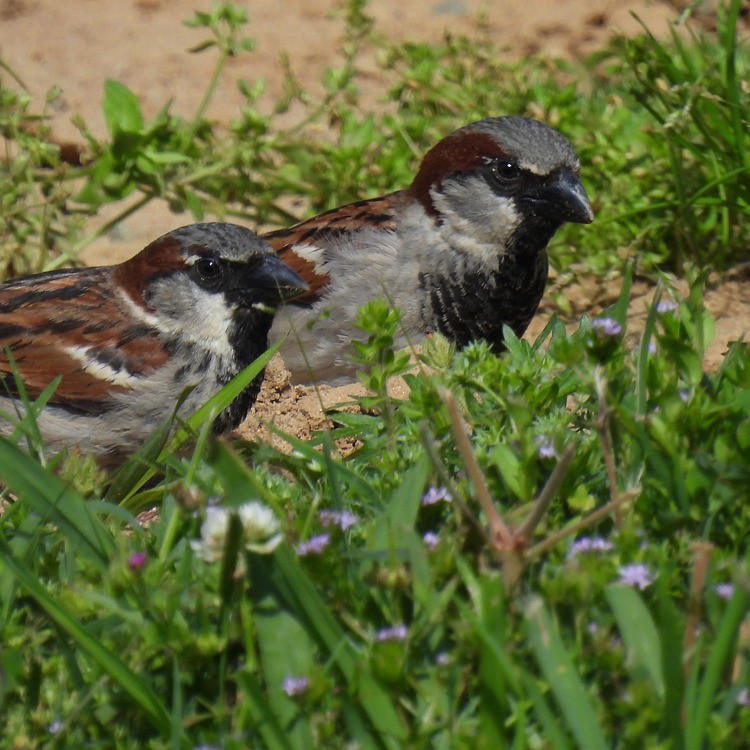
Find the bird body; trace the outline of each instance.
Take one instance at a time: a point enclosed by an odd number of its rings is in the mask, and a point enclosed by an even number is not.
[[[117,266],[56,271],[17,279],[0,286],[0,411],[12,416],[23,412],[13,372],[13,362],[32,401],[59,375],[62,379],[45,408],[35,418],[46,444],[55,450],[76,445],[86,452],[122,456],[137,448],[174,410],[178,397],[189,388],[181,413],[191,414],[267,348],[267,337],[275,306],[307,288],[302,280],[282,263],[253,232],[231,224],[194,224],[163,235],[131,259]],[[236,426],[254,401],[261,382],[259,377],[217,419],[213,429],[223,432]],[[0,421],[0,434],[10,434],[12,424]]]
[[[411,185],[402,191],[334,209],[289,228],[263,235],[281,258],[304,278],[310,289],[279,312],[271,331],[271,341],[290,333],[280,351],[295,380],[340,383],[351,379],[356,369],[350,362],[351,341],[359,336],[354,323],[358,306],[375,297],[385,297],[403,313],[397,348],[416,343],[427,333],[439,331],[460,348],[477,339],[485,339],[498,351],[502,350],[503,324],[521,336],[537,310],[548,275],[547,244],[564,221],[590,223],[594,215],[579,176],[578,157],[564,135],[539,122],[518,117],[491,118],[463,127],[443,139],[426,154]]]

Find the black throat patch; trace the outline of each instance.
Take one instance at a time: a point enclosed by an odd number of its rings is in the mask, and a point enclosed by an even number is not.
[[[534,251],[528,246],[521,251],[509,252],[500,259],[499,269],[492,273],[480,269],[464,272],[459,276],[420,274],[420,282],[427,294],[439,331],[461,348],[476,340],[485,339],[496,352],[504,351],[502,325],[508,325],[518,337],[523,334],[534,316],[544,292],[548,270],[548,262],[545,245]]]

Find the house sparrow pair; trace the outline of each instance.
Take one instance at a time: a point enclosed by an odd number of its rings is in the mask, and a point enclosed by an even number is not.
[[[76,444],[96,454],[132,452],[169,414],[183,389],[194,386],[182,409],[189,414],[264,350],[275,304],[283,303],[270,331],[271,341],[289,334],[280,351],[295,380],[337,383],[350,379],[355,371],[350,358],[358,305],[383,295],[403,312],[398,348],[437,330],[460,347],[482,338],[502,350],[504,324],[521,336],[533,317],[543,294],[548,268],[546,245],[563,222],[591,223],[594,214],[579,177],[578,156],[564,135],[539,122],[517,116],[485,119],[455,131],[427,152],[411,185],[406,190],[337,208],[289,228],[263,235],[277,255],[250,231],[228,224],[198,224],[169,233],[120,266],[52,272],[0,285],[0,347],[9,347],[32,399],[60,374],[62,382],[37,421],[47,444],[56,449]],[[258,379],[215,421],[218,432],[239,424],[258,393]],[[11,413],[20,406],[8,356],[0,351],[0,410]]]
[[[172,413],[179,395],[191,388],[179,412],[189,416],[265,350],[275,307],[307,289],[306,283],[251,231],[232,224],[210,223],[187,226],[160,237],[128,261],[115,266],[55,271],[17,279],[0,286],[0,413],[22,416],[23,410],[13,369],[20,375],[29,398],[34,401],[57,376],[62,376],[58,388],[35,420],[46,444],[55,450],[75,445],[114,464],[134,450]],[[223,432],[238,426],[258,394],[261,375],[215,420],[214,431]],[[1,420],[0,433],[7,436],[14,429],[10,421]]]

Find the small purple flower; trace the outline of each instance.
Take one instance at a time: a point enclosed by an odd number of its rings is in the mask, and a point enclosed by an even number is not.
[[[435,664],[438,666],[446,666],[451,663],[451,659],[449,654],[445,652],[441,652],[436,655],[435,660]]]
[[[286,695],[291,698],[302,694],[307,691],[309,684],[309,678],[303,675],[301,676],[287,676],[282,683],[282,688]]]
[[[647,565],[638,563],[621,566],[618,571],[620,576],[619,583],[643,590],[649,586],[652,582],[652,575]]]
[[[667,299],[663,299],[658,302],[656,309],[659,314],[665,314],[677,310],[679,306],[675,301]]]
[[[147,554],[144,552],[136,552],[131,555],[128,560],[128,566],[131,571],[135,572],[140,570],[146,565],[148,558]]]
[[[738,693],[736,699],[736,704],[746,707],[750,707],[750,693],[747,687],[743,687]]]
[[[55,719],[52,723],[50,723],[47,729],[50,733],[54,735],[58,733],[62,730],[63,726],[63,722],[59,719]]]
[[[441,501],[446,502],[451,502],[452,499],[450,494],[445,487],[437,487],[431,486],[422,498],[422,505],[428,506],[436,504]]]
[[[433,532],[426,532],[423,536],[423,540],[425,544],[430,551],[434,550],[438,544],[440,540],[439,535]]]
[[[734,591],[734,585],[728,581],[724,583],[719,583],[714,586],[714,590],[718,597],[725,600],[729,600],[732,598]]]
[[[648,354],[653,355],[657,353],[658,349],[657,344],[653,341],[649,341],[647,348]],[[635,345],[631,350],[632,354],[637,355],[635,354],[640,354],[641,349],[640,345]]]
[[[569,560],[574,559],[580,554],[585,553],[601,553],[608,552],[614,549],[613,543],[608,540],[601,537],[591,537],[585,536],[574,541],[565,557]]]
[[[329,528],[333,526],[338,526],[344,532],[358,521],[358,517],[353,513],[349,511],[337,511],[325,509],[319,512],[318,517],[322,527]]]
[[[406,641],[408,632],[406,625],[402,624],[398,624],[390,627],[379,630],[376,634],[376,642],[401,641]]]
[[[297,555],[301,557],[309,555],[319,555],[323,552],[330,542],[330,535],[326,533],[322,534],[316,535],[306,541],[298,543],[296,550]]]
[[[622,328],[621,324],[612,318],[608,317],[595,319],[592,323],[592,327],[597,334],[603,337],[615,337],[620,336],[622,332]]]
[[[553,442],[541,436],[537,436],[536,443],[538,447],[538,454],[541,459],[553,459],[558,455]]]
[[[690,399],[690,389],[681,389],[677,392],[679,397],[683,403],[688,403]]]

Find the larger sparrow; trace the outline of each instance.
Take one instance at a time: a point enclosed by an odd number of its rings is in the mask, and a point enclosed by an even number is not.
[[[352,339],[359,335],[353,324],[359,304],[383,295],[403,312],[399,348],[418,341],[426,333],[439,331],[461,348],[475,339],[485,339],[499,352],[503,347],[503,324],[522,335],[541,301],[548,273],[547,244],[563,222],[590,223],[595,216],[579,177],[579,159],[569,141],[557,131],[537,121],[520,117],[489,118],[463,127],[437,143],[424,157],[414,180],[406,190],[336,208],[287,229],[263,235],[280,257],[304,278],[310,290],[280,310],[270,334],[274,341],[292,329],[281,353],[295,380],[337,383],[350,379],[355,369],[350,362]]]
[[[23,411],[12,363],[33,400],[58,376],[62,377],[58,387],[36,420],[46,444],[56,449],[74,446],[115,461],[138,447],[173,410],[180,394],[192,387],[180,411],[189,415],[264,351],[275,307],[308,289],[305,282],[251,231],[232,224],[212,223],[187,226],[162,236],[128,261],[116,266],[56,271],[17,279],[0,286],[0,412],[21,416]],[[214,430],[223,431],[236,427],[254,401],[260,385],[260,376],[215,420]],[[8,435],[14,429],[9,421],[1,421],[0,434]]]

